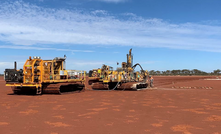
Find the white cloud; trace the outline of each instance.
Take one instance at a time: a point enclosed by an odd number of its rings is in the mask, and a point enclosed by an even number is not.
[[[129,1],[127,0],[90,0],[93,1],[98,1],[112,3],[119,3]]]
[[[61,49],[57,49],[53,48],[53,44],[88,45],[98,45],[102,46],[109,45],[134,46],[145,47],[157,47],[162,48],[183,49],[207,51],[217,52],[221,52],[221,26],[191,23],[175,24],[169,23],[159,19],[146,19],[131,13],[125,13],[123,16],[124,19],[121,18],[122,15],[110,15],[107,11],[101,10],[97,10],[90,12],[79,10],[53,9],[40,7],[20,1],[16,1],[16,2],[0,4],[0,41],[12,43],[14,45],[6,47],[8,48],[45,50],[70,51],[73,50]],[[44,48],[34,47],[38,44],[49,44]],[[7,46],[0,46],[3,48]]]
[[[3,74],[5,69],[13,69],[14,67],[14,62],[6,62],[0,61],[0,74]],[[23,67],[24,62],[17,62],[17,69],[19,69]]]
[[[6,67],[12,64],[13,66],[13,63],[7,62],[0,62],[0,66],[5,66]]]
[[[86,71],[93,70],[91,69],[101,68],[103,64],[104,64],[114,67],[116,70],[117,64],[117,62],[107,61],[99,61],[95,60],[91,61],[92,60],[87,60],[71,59],[67,59],[66,64],[67,69],[76,69],[81,70],[79,69]]]
[[[90,12],[95,15],[99,14],[104,15],[108,15],[107,11],[103,10],[97,10]]]
[[[26,46],[16,45],[12,46],[6,45],[0,45],[0,48],[4,48],[15,49],[22,49],[26,50],[24,49],[29,50],[47,50],[62,51],[77,52],[93,52],[95,51],[87,50],[79,50],[65,49],[54,48],[44,47],[40,47]]]

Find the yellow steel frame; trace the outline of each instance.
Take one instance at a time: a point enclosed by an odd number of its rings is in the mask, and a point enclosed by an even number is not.
[[[30,59],[26,60],[26,61],[23,67],[23,72],[24,76],[23,79],[24,83],[33,83],[34,81],[34,74],[33,76],[34,72],[34,68],[33,70],[34,66],[35,62],[36,64],[36,61],[40,61],[41,72],[40,70],[41,74],[39,75],[41,76],[40,81],[41,84],[42,82],[42,78],[43,74],[42,69],[43,71],[42,61],[44,60],[38,59]],[[31,67],[32,71],[31,69],[31,81],[26,81],[28,82],[25,81],[27,77],[28,74],[26,74],[28,66],[29,67]],[[30,64],[28,65],[26,64],[29,62],[31,62],[31,66]]]
[[[40,83],[41,84],[37,83],[27,83],[29,84],[23,83],[7,83],[6,86],[19,87],[34,87],[39,88],[37,87],[42,87],[42,84]]]
[[[81,82],[85,84],[86,73],[84,70],[84,79],[71,79],[57,80],[46,80],[42,83],[6,83],[6,86],[10,86],[23,87],[34,87],[39,88],[37,87],[42,87],[42,84],[45,83],[68,83],[77,82]]]
[[[63,79],[55,80],[54,77],[55,76],[54,71],[54,65],[55,61],[54,60],[50,60],[34,59],[28,58],[30,59],[27,59],[23,67],[23,75],[24,73],[23,79],[23,83],[6,83],[6,86],[24,87],[37,87],[35,88],[42,87],[43,82],[44,83],[70,83],[81,82],[85,84],[86,78],[86,72],[84,71],[81,71],[81,77],[79,77],[82,79],[68,79],[68,77],[67,75],[67,79]],[[51,80],[46,80],[43,78],[44,72],[43,62],[44,63],[46,62],[50,62],[52,63],[52,67],[51,70],[53,79]],[[38,83],[34,82],[34,64],[37,62],[35,61],[40,61],[40,81]],[[63,61],[62,64],[57,71],[63,70],[63,63],[64,65]],[[26,73],[29,67],[29,70],[31,67],[31,74]],[[29,77],[31,76],[31,81],[27,81],[25,80]],[[82,73],[83,72],[85,73],[83,74]],[[83,76],[84,75],[84,77],[82,77]],[[31,63],[28,63],[29,62]]]

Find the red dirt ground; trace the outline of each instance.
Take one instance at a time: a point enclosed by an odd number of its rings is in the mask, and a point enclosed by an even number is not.
[[[87,91],[78,93],[59,95],[43,95],[39,96],[25,95],[13,95],[10,87],[5,87],[5,83],[2,77],[0,77],[0,134],[7,134],[68,134],[72,133],[81,134],[147,134],[202,134],[221,134],[221,80],[207,80],[203,77],[187,76],[189,77],[177,76],[166,76],[168,77],[159,76],[154,78],[154,84],[156,88],[139,91]]]

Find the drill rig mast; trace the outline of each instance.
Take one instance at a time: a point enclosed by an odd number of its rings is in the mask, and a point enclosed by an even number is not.
[[[106,65],[103,65],[101,69],[97,69],[91,70],[89,74],[96,74],[94,75],[89,75],[89,84],[92,84],[92,88],[95,89],[109,90],[111,89],[130,90],[138,90],[142,88],[146,88],[148,85],[147,81],[146,83],[146,77],[147,79],[148,72],[143,70],[140,64],[137,63],[137,64],[133,65],[133,60],[132,49],[130,49],[129,52],[129,54],[127,54],[127,62],[122,62],[122,66],[120,69],[114,70],[109,70],[110,67]],[[134,68],[135,69],[138,64],[141,67],[141,72],[135,72]]]

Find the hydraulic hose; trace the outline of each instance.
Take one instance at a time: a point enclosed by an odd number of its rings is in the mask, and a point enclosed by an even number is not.
[[[147,75],[146,77],[145,72],[142,67],[138,62],[137,64],[136,64],[131,68],[135,69],[138,64],[141,69],[141,73],[143,73],[144,75],[144,83],[146,80]]]

